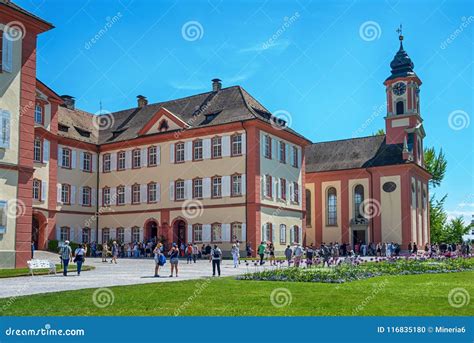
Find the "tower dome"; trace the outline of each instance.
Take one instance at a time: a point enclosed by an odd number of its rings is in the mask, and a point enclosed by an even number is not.
[[[394,79],[400,77],[415,76],[414,68],[414,64],[411,59],[408,55],[403,46],[403,41],[404,37],[400,33],[399,37],[400,43],[400,47],[390,64],[391,70],[391,74],[386,80]]]

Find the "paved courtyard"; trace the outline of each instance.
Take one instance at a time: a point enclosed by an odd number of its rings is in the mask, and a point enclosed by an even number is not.
[[[82,289],[151,283],[158,282],[172,282],[176,281],[198,279],[212,276],[212,267],[208,260],[200,260],[195,264],[186,264],[186,260],[180,260],[178,277],[169,278],[170,266],[169,260],[160,272],[160,278],[153,277],[155,262],[151,259],[119,259],[117,264],[103,263],[100,258],[87,258],[85,265],[95,266],[94,270],[82,272],[79,277],[75,272],[68,273],[67,277],[62,276],[62,271],[58,270],[56,275],[45,275],[5,278],[0,279],[0,298],[14,297],[24,295]],[[223,260],[221,267],[221,276],[233,276],[264,267],[246,266],[243,261],[239,268],[234,268],[231,260]],[[48,260],[59,263],[59,255],[39,251],[35,253],[35,258]]]

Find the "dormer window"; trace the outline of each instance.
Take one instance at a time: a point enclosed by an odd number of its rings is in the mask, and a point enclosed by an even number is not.
[[[169,125],[167,120],[164,119],[160,122],[159,127],[159,132],[166,131],[169,129]]]
[[[69,127],[65,125],[61,124],[58,124],[58,130],[64,132],[68,132]]]
[[[76,131],[83,137],[90,138],[90,134],[92,134],[88,131],[77,127],[75,127]]]

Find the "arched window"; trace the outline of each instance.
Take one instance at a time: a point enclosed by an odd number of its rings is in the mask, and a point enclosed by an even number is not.
[[[364,200],[364,188],[363,186],[359,184],[354,189],[354,217],[355,219],[360,218],[362,218],[364,214],[363,208],[361,208],[362,204]]]
[[[305,190],[306,204],[306,225],[307,227],[311,227],[312,219],[312,210],[311,195],[311,191],[309,190]]]
[[[405,110],[404,112],[404,102],[402,101],[398,101],[396,104],[396,114],[399,115],[404,114]]]
[[[330,187],[327,192],[327,225],[329,226],[333,226],[337,225],[337,192],[335,188],[334,187]]]

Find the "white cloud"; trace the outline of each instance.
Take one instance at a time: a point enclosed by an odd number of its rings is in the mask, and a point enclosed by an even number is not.
[[[472,216],[473,214],[474,216],[474,211],[461,211],[457,210],[449,211],[450,210],[446,211],[448,216],[448,220],[454,219],[461,216],[462,218],[463,216],[464,222],[465,224],[469,224],[471,222]]]
[[[285,50],[289,46],[291,42],[289,40],[285,39],[280,39],[270,44],[268,44],[264,42],[249,47],[243,48],[238,51],[240,53],[246,53],[251,52],[256,53],[260,53],[264,51],[274,50],[275,51],[281,51]]]

